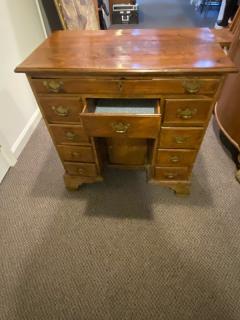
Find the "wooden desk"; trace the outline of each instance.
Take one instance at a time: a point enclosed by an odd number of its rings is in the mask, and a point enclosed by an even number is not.
[[[27,74],[30,84],[35,95],[49,131],[66,171],[64,178],[67,189],[76,189],[83,183],[90,183],[102,180],[103,169],[109,165],[121,168],[146,169],[148,181],[161,184],[171,188],[180,194],[187,194],[189,190],[191,171],[211,115],[212,110],[226,74],[236,71],[230,59],[223,53],[214,36],[209,29],[169,30],[134,30],[83,31],[62,31],[55,33],[30,55],[15,71]]]

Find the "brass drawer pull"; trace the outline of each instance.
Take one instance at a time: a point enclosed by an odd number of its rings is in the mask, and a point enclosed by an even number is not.
[[[85,172],[86,171],[82,168],[79,168],[78,171],[79,174],[84,174]]]
[[[67,117],[69,114],[69,108],[61,105],[59,106],[52,106],[52,109],[56,115],[63,117]]]
[[[78,157],[79,157],[80,154],[77,152],[72,152],[71,155],[73,158]]]
[[[44,82],[43,80],[43,85],[47,88],[49,92],[58,93],[62,90],[63,84],[63,82],[62,81],[52,80],[45,80]]]
[[[178,144],[182,144],[187,142],[190,138],[190,136],[184,136],[186,137],[182,136],[176,136],[175,138],[175,142]]]
[[[178,110],[177,108],[177,116],[182,119],[184,120],[188,120],[193,118],[194,114],[195,116],[197,112],[197,108],[192,109],[188,108],[183,109],[179,108]]]
[[[177,156],[171,156],[170,158],[171,162],[176,163],[178,163],[180,160],[181,159]]]
[[[168,179],[173,179],[178,177],[178,174],[170,173],[166,174],[165,173],[165,177]]]
[[[183,82],[183,85],[186,91],[187,92],[191,94],[195,94],[199,92],[201,87],[201,85],[200,81],[196,79],[197,80],[187,80]]]
[[[123,134],[127,132],[129,127],[130,127],[130,124],[129,123],[119,122],[113,122],[112,124],[111,122],[111,126],[116,133]]]
[[[65,136],[67,140],[72,141],[76,139],[77,135],[74,133],[70,131],[69,131],[65,133]]]

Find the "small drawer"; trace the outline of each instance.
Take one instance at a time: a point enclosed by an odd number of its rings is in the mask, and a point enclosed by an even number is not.
[[[71,175],[85,176],[89,177],[93,177],[97,176],[97,169],[95,164],[89,163],[76,163],[64,162],[64,166],[67,173]]]
[[[181,167],[192,166],[196,156],[197,152],[198,151],[190,150],[182,150],[162,149],[158,149],[157,152],[156,165],[169,167],[176,166]]]
[[[89,143],[89,139],[84,130],[82,126],[78,126],[58,125],[50,125],[49,127],[52,134],[57,145],[58,144],[76,144]]]
[[[211,109],[212,103],[212,99],[167,99],[165,103],[164,121],[164,125],[198,126],[203,126],[206,122],[209,116],[209,113]]]
[[[201,143],[204,132],[204,128],[186,128],[166,127],[162,127],[160,137],[160,142],[159,144],[160,148],[167,148],[186,149],[184,148],[198,149]]]
[[[37,93],[62,94],[60,93],[79,94],[115,94],[119,93],[120,85],[118,80],[102,79],[93,79],[71,78],[64,78],[60,79],[59,78],[55,79],[31,79],[31,83]]]
[[[126,108],[125,106],[121,108],[109,107],[110,106],[98,108],[104,112],[97,111],[98,109],[94,101],[90,101],[80,115],[81,121],[86,132],[89,136],[98,137],[107,137],[150,138],[155,138],[159,136],[161,118],[159,100],[154,101],[153,106],[145,108],[141,106],[142,111],[137,108]],[[136,113],[128,113],[136,109],[140,111]],[[110,109],[110,112],[106,111]]]
[[[58,151],[63,161],[71,161],[90,162],[95,162],[94,159],[94,155],[91,147],[83,146],[59,146],[61,145],[57,146]]]
[[[45,117],[49,123],[59,123],[78,122],[79,124],[79,112],[80,114],[83,108],[83,103],[81,98],[79,97],[73,97],[57,96],[51,97],[53,96],[43,96],[45,97],[40,97],[39,100],[42,110],[45,116]]]
[[[146,80],[123,80],[120,86],[122,93],[126,95],[150,95],[173,94],[208,94],[212,95],[216,93],[219,85],[219,79],[215,78],[173,78],[154,78]]]
[[[155,167],[155,179],[165,181],[169,181],[188,180],[190,175],[190,169],[183,167]]]

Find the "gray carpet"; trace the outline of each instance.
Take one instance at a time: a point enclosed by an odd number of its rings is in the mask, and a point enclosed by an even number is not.
[[[211,124],[209,128],[196,163],[193,176],[192,195],[187,198],[178,198],[168,189],[146,184],[144,172],[128,172],[113,170],[107,172],[104,183],[83,186],[79,191],[72,193],[65,190],[62,179],[63,169],[45,128],[42,122],[22,154],[16,166],[9,171],[0,187],[0,320],[170,320],[240,320],[240,221],[239,198],[240,186],[234,179],[235,166],[220,144]],[[166,26],[170,12],[164,12]],[[174,1],[179,7],[185,0]],[[144,19],[147,25],[147,12]],[[170,0],[161,2],[170,4]],[[183,22],[178,16],[170,19],[179,19]]]
[[[240,221],[239,198],[240,186],[234,179],[235,166],[220,144],[211,124],[209,128],[194,169],[191,197],[178,199],[169,189],[146,184],[144,172],[128,172],[111,170],[107,173],[105,182],[82,187],[79,191],[72,193],[65,190],[62,179],[63,170],[43,123],[41,123],[22,154],[16,166],[9,171],[0,187],[0,320],[7,320],[81,320],[116,320],[120,319],[129,320],[176,320],[240,320]]]

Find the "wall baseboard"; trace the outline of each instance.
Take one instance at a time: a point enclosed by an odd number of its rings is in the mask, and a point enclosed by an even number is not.
[[[15,142],[11,148],[11,151],[14,157],[17,159],[23,150],[29,140],[35,129],[39,123],[42,117],[39,109],[37,109],[29,120],[27,124],[20,134]]]

